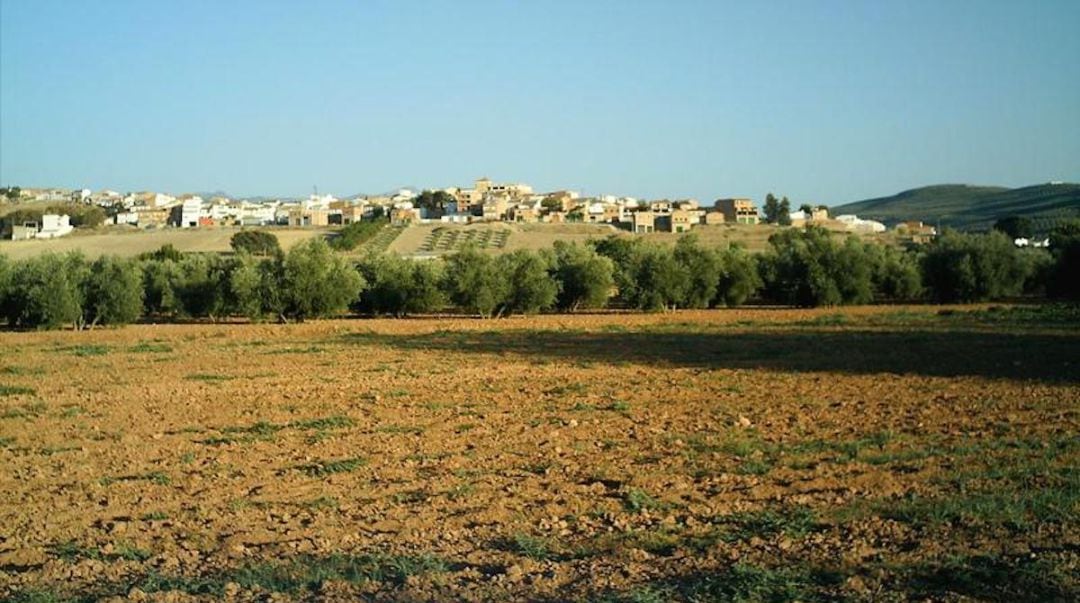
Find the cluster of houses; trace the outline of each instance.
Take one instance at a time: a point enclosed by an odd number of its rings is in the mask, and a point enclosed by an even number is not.
[[[517,223],[580,223],[617,225],[636,233],[665,232],[687,232],[696,225],[729,223],[758,224],[758,211],[751,200],[733,198],[717,200],[711,207],[703,207],[695,199],[642,201],[634,198],[609,195],[585,197],[570,189],[536,194],[530,185],[515,183],[497,183],[482,177],[470,188],[453,187],[442,190],[444,199],[450,199],[437,207],[416,205],[411,199],[395,203],[388,212],[392,223],[401,225],[430,221],[461,224],[484,221],[501,221]]]
[[[69,201],[105,207],[111,223],[142,228],[287,225],[294,227],[319,227],[348,224],[385,215],[395,225],[434,222],[461,224],[496,221],[519,223],[572,223],[609,224],[635,233],[686,232],[700,225],[737,224],[758,224],[761,220],[756,204],[749,198],[722,198],[706,206],[693,199],[647,201],[610,195],[587,197],[570,190],[537,193],[528,184],[495,182],[481,177],[470,188],[452,187],[439,190],[434,204],[429,193],[424,203],[419,192],[404,188],[390,194],[339,199],[331,195],[314,194],[306,199],[236,200],[221,196],[203,197],[196,195],[174,196],[157,192],[120,193],[112,190],[31,189],[22,191],[22,197],[40,201]],[[882,223],[849,215],[829,217],[827,208],[819,206],[807,211],[793,211],[790,215],[793,226],[830,221],[854,232],[873,233],[887,229]],[[19,236],[29,239],[30,229],[36,226],[38,238],[70,233],[65,216],[47,216],[42,225],[25,225]],[[933,237],[934,229],[918,223],[904,223],[899,226],[916,242]]]
[[[44,214],[39,222],[33,221],[10,225],[10,240],[48,239],[61,237],[73,232],[74,228],[70,223],[69,215]]]

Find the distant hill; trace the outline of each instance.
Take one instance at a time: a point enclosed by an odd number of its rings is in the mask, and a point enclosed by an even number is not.
[[[1054,183],[1011,189],[1002,187],[958,185],[937,185],[908,190],[892,196],[859,201],[829,208],[831,215],[856,214],[861,218],[872,219],[891,224],[907,220],[920,220],[926,223],[966,230],[987,230],[1001,217],[1016,215],[1032,218],[1038,231],[1048,230],[1061,218],[1080,217],[1080,183]]]

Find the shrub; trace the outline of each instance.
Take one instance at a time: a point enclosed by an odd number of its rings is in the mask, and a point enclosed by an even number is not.
[[[613,265],[611,260],[596,253],[595,249],[561,241],[556,241],[554,247],[556,260],[554,273],[559,289],[556,305],[563,310],[575,311],[579,309],[603,307],[610,296],[613,285]]]
[[[141,272],[134,262],[110,256],[103,256],[91,263],[84,287],[83,320],[92,327],[97,324],[118,325],[130,323],[138,319],[142,313],[144,292]]]
[[[281,252],[281,248],[277,238],[274,234],[265,231],[251,230],[244,230],[234,234],[230,240],[230,246],[236,252],[245,252],[255,255],[265,255],[263,256],[275,255]]]
[[[155,260],[159,261],[168,260],[178,262],[182,259],[183,254],[171,244],[166,244],[156,250],[151,252],[145,252],[136,257],[141,260]]]
[[[329,244],[333,249],[341,251],[349,251],[353,250],[362,244],[375,237],[382,228],[389,224],[389,220],[380,217],[369,221],[355,222],[342,228],[335,237],[330,239]]]

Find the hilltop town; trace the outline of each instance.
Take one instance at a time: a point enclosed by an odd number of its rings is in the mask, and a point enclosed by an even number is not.
[[[113,190],[22,189],[8,188],[3,198],[17,207],[29,204],[48,204],[57,213],[44,213],[40,220],[8,220],[3,237],[15,240],[64,236],[72,231],[72,222],[60,212],[71,205],[100,207],[103,224],[151,230],[162,228],[191,229],[230,226],[285,226],[297,228],[342,226],[380,219],[400,227],[423,224],[461,225],[480,223],[547,224],[585,224],[606,225],[635,234],[664,233],[685,233],[702,226],[775,224],[797,226],[808,224],[826,225],[835,230],[869,234],[886,232],[886,225],[878,221],[861,219],[853,214],[830,216],[826,206],[805,204],[793,209],[788,200],[768,196],[761,209],[750,197],[721,197],[708,204],[694,199],[644,199],[612,195],[584,196],[573,190],[537,192],[529,184],[496,182],[482,177],[469,186],[418,191],[406,188],[382,195],[358,195],[341,199],[330,194],[313,194],[304,199],[235,199],[221,195],[205,197],[195,194],[175,195],[149,191],[123,193]],[[919,222],[900,222],[896,228],[915,242],[925,242],[937,232]]]

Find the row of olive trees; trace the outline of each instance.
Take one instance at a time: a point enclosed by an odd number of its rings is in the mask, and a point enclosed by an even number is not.
[[[557,309],[563,311],[603,307],[611,293],[613,267],[610,260],[597,254],[593,248],[557,242],[553,249],[537,251],[519,250],[495,257],[469,247],[445,260],[413,261],[391,255],[373,256],[361,261],[358,268],[368,286],[361,293],[355,308],[361,312],[399,316],[434,312],[452,306],[468,313],[488,317],[516,313],[530,314]]]
[[[693,235],[680,238],[673,248],[635,238],[613,237],[593,243],[598,252],[613,262],[616,291],[615,302],[623,307],[652,311],[680,308],[703,308],[740,305],[756,293],[761,284],[753,256],[738,247],[723,249],[705,247]]]
[[[0,315],[14,328],[59,328],[68,324],[78,329],[129,323],[145,315],[175,318],[244,316],[255,319],[271,316],[283,320],[298,320],[341,313],[357,298],[365,283],[359,273],[342,258],[333,253],[322,239],[315,239],[269,259],[259,260],[244,252],[231,257],[208,254],[180,254],[167,247],[138,261],[104,256],[90,263],[79,253],[43,255],[13,264],[0,257]]]
[[[48,254],[13,264],[0,255],[0,317],[16,328],[89,328],[101,324],[123,324],[145,316],[163,319],[244,317],[285,321],[336,315],[351,309],[362,313],[404,316],[454,309],[484,317],[617,306],[645,310],[734,306],[751,299],[794,306],[820,306],[896,301],[971,302],[1033,293],[1080,298],[1080,225],[1071,225],[1054,234],[1052,250],[1018,250],[1001,233],[977,234],[946,233],[919,254],[852,238],[837,238],[821,228],[788,229],[771,236],[769,250],[756,256],[736,247],[721,249],[705,247],[690,235],[670,248],[631,237],[612,237],[585,245],[556,243],[552,250],[520,251],[494,256],[469,248],[444,260],[414,261],[391,255],[369,256],[353,266],[320,239],[305,242],[284,253],[266,245],[271,257],[257,258],[244,250],[232,256],[180,253],[169,246],[133,261],[106,256],[90,262],[78,254]]]
[[[783,231],[770,237],[770,249],[758,257],[758,268],[763,285],[760,294],[764,300],[795,306],[823,306],[880,302],[905,302],[925,300],[946,303],[974,302],[1016,297],[1022,295],[1080,298],[1077,282],[1080,277],[1080,224],[1067,223],[1051,234],[1051,249],[1019,249],[1003,233],[969,234],[947,231],[922,251],[908,251],[864,241],[852,236],[840,240],[819,227]]]

